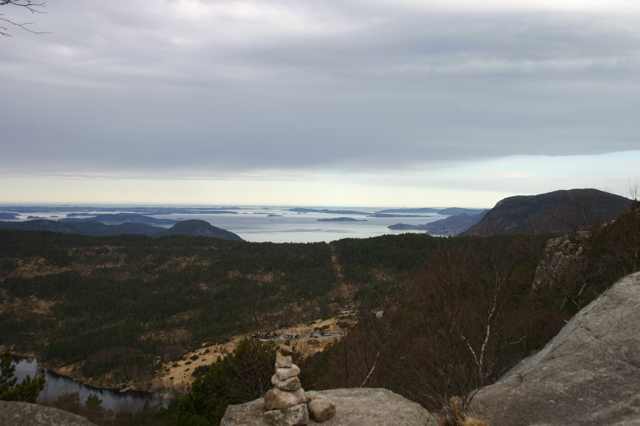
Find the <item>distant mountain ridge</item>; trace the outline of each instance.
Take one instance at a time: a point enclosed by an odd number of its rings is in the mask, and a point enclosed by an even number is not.
[[[630,199],[595,189],[573,189],[569,190],[561,190],[533,196],[517,196],[506,198],[498,202],[493,209],[489,210],[481,221],[464,231],[460,236],[484,236],[504,234],[529,233],[536,234],[544,233],[557,234],[564,234],[614,220],[622,214],[630,210],[632,203]]]
[[[131,223],[151,225],[173,225],[181,221],[180,220],[172,219],[158,219],[154,217],[135,213],[117,213],[115,214],[101,214],[85,218],[74,218],[69,217],[59,220],[59,222],[83,222],[96,221],[108,225],[118,225],[126,223]]]
[[[450,209],[454,212],[459,210],[462,211],[444,219],[421,225],[411,225],[399,223],[394,225],[388,226],[389,229],[396,230],[425,230],[429,235],[448,236],[456,236],[466,230],[473,225],[479,222],[484,216],[488,210],[480,210],[480,212],[472,215],[464,212],[465,209]]]
[[[144,235],[154,238],[171,235],[202,236],[238,241],[245,241],[235,233],[213,226],[204,220],[188,220],[179,222],[169,229],[140,223],[127,222],[115,225],[108,225],[94,220],[84,221],[58,221],[39,219],[22,222],[6,222],[0,221],[0,229],[5,230],[34,231],[46,231],[89,236],[106,236],[130,234]]]

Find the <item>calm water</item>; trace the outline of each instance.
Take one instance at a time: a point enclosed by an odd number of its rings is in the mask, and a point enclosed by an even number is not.
[[[39,396],[39,399],[55,400],[61,394],[79,392],[80,401],[84,403],[90,394],[95,394],[103,401],[101,406],[108,410],[118,411],[120,407],[131,409],[141,408],[147,400],[151,404],[161,404],[166,407],[170,401],[170,397],[165,395],[145,392],[121,392],[91,387],[65,377],[57,375],[47,371],[45,388]],[[36,359],[22,359],[17,361],[15,374],[19,382],[23,380],[28,374],[31,377],[42,374],[43,370],[39,368]]]
[[[418,217],[369,217],[365,214],[386,209],[381,207],[372,208],[348,207],[320,207],[316,209],[349,210],[361,212],[364,214],[319,213],[315,212],[299,213],[291,211],[291,207],[257,206],[223,208],[229,211],[234,211],[238,214],[150,214],[154,217],[179,220],[198,219],[204,220],[215,226],[235,233],[248,242],[292,242],[297,243],[320,242],[329,242],[345,238],[366,238],[389,234],[399,234],[414,231],[394,231],[386,228],[390,225],[401,223],[415,225],[424,224],[449,217],[432,213],[423,213],[411,214]],[[72,206],[68,210],[57,208],[55,212],[49,211],[22,213],[18,220],[30,220],[28,216],[54,220],[65,218],[68,213],[75,213]],[[328,218],[349,217],[360,221],[338,222],[317,221]],[[93,212],[87,212],[87,216],[106,212],[97,210]],[[120,212],[131,212],[124,207]]]
[[[416,217],[396,217],[388,218],[369,217],[365,215],[343,214],[309,213],[298,213],[290,211],[286,208],[270,208],[245,208],[237,210],[238,214],[203,214],[187,215],[183,214],[154,216],[160,218],[183,219],[200,219],[208,222],[215,226],[235,233],[247,241],[254,242],[293,242],[297,243],[318,242],[329,242],[345,238],[366,238],[389,234],[400,234],[412,231],[394,231],[386,228],[390,225],[401,223],[415,225],[428,223],[448,217],[432,213],[423,213]],[[338,222],[317,221],[319,219],[336,218],[337,217],[349,217],[360,221]],[[340,209],[357,210],[354,208],[342,208]],[[372,210],[357,209],[364,212]]]

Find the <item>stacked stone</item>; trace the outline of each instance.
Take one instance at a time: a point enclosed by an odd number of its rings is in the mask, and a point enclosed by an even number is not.
[[[276,371],[271,380],[275,388],[269,390],[264,397],[265,406],[267,410],[264,414],[264,419],[271,424],[278,426],[300,426],[309,424],[309,415],[318,422],[322,422],[336,415],[335,403],[315,392],[306,395],[298,377],[300,371],[299,367],[292,363],[293,350],[288,346],[282,346],[276,357],[275,367]]]
[[[264,397],[265,406],[268,411],[264,415],[264,419],[271,424],[278,426],[300,426],[309,424],[308,398],[303,388],[298,377],[300,373],[299,367],[292,363],[292,356],[293,352],[291,348],[287,346],[282,346],[276,358],[275,367],[276,371],[271,380],[275,388],[269,390]]]

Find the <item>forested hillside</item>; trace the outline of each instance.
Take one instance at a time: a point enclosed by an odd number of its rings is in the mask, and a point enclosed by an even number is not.
[[[231,335],[256,330],[270,331],[276,328],[331,315],[366,296],[370,289],[391,287],[423,262],[437,244],[437,239],[422,235],[407,235],[360,240],[340,240],[331,245],[323,243],[299,244],[245,243],[202,237],[171,236],[156,239],[140,236],[87,237],[46,232],[0,231],[0,343],[14,345],[20,352],[35,352],[48,366],[57,367],[82,362],[81,375],[106,386],[128,381],[143,386],[152,376],[157,360],[167,362],[204,343],[223,341]]]

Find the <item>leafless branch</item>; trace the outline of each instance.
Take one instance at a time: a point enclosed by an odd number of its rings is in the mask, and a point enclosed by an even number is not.
[[[38,9],[45,7],[45,2],[39,2],[31,0],[0,0],[0,6],[10,5],[20,7],[27,10],[34,14],[46,13]],[[22,29],[33,34],[47,34],[50,32],[40,32],[32,30],[26,26],[34,24],[31,22],[27,22],[19,23],[4,17],[4,14],[0,14],[0,21],[2,22]],[[11,35],[8,31],[8,27],[4,26],[0,26],[0,36],[5,36],[10,37]]]
[[[372,367],[371,368],[365,379],[361,385],[360,387],[364,387],[369,380],[374,371],[380,357],[380,355],[382,352],[382,347],[378,352],[376,356],[375,360]]]

